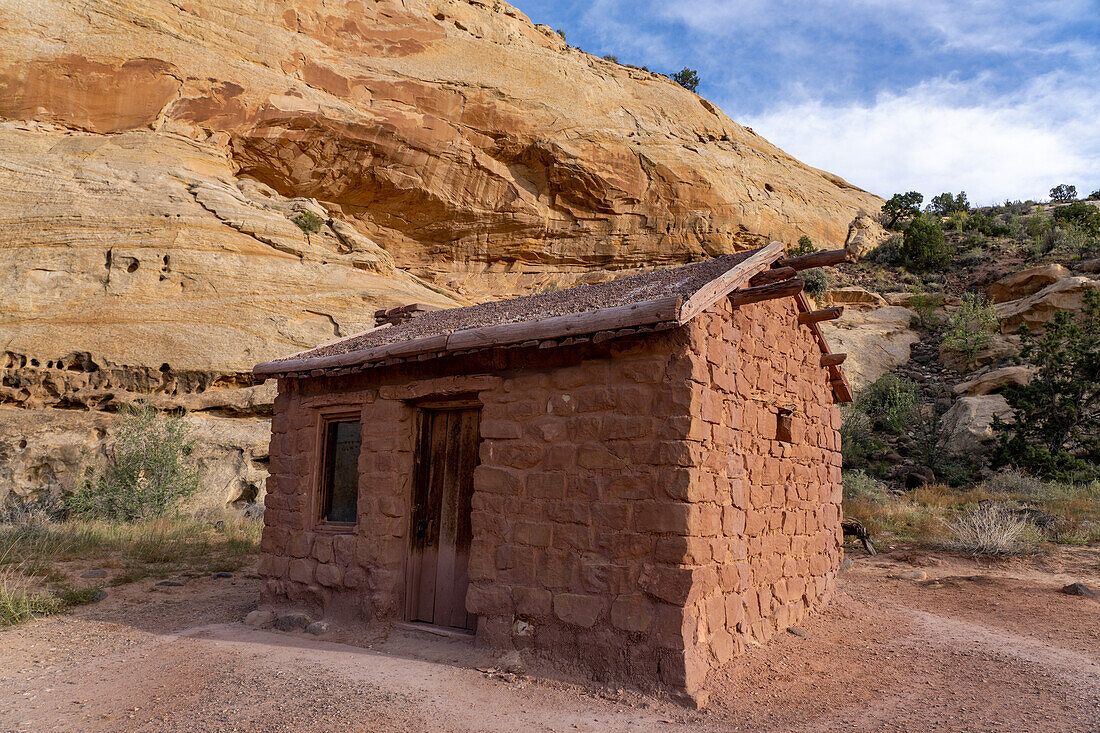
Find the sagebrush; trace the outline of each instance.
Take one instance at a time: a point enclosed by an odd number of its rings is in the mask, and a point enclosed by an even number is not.
[[[123,408],[121,421],[108,445],[108,459],[104,467],[86,473],[80,484],[67,500],[69,510],[79,517],[132,521],[150,519],[162,516],[176,508],[183,500],[197,492],[201,484],[201,471],[191,455],[194,443],[189,427],[182,416],[168,416],[159,414],[147,403]]]

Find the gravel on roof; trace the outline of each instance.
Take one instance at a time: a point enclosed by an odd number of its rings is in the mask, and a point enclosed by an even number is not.
[[[703,286],[752,255],[756,249],[678,267],[637,274],[606,282],[463,307],[426,312],[398,325],[362,333],[275,361],[331,356],[412,339],[449,334],[471,328],[530,321],[553,317],[599,310],[669,297],[680,296],[686,300]]]

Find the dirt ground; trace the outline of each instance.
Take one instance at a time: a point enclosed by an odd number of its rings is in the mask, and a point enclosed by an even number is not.
[[[1100,601],[1061,593],[1061,586],[1078,580],[1100,590],[1100,547],[1060,549],[1039,558],[991,562],[907,549],[856,558],[852,569],[842,574],[833,603],[801,627],[805,635],[783,634],[765,646],[753,648],[719,678],[709,707],[697,712],[670,701],[621,690],[592,690],[561,682],[480,671],[493,663],[467,642],[402,629],[374,639],[335,630],[325,637],[252,629],[239,622],[257,604],[258,580],[241,572],[228,579],[192,579],[181,587],[158,587],[150,580],[112,588],[106,601],[0,632],[0,731],[769,731],[1100,731]],[[900,579],[897,574],[923,570],[926,580]]]

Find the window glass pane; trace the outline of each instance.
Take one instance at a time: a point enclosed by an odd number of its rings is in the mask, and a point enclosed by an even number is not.
[[[356,421],[329,422],[326,438],[325,484],[325,504],[323,516],[326,521],[339,522],[356,522],[358,488],[358,461],[361,443],[360,423]]]

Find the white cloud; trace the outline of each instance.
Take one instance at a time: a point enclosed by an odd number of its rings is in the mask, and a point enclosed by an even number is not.
[[[1063,182],[1072,183],[1085,193],[1100,187],[1100,172],[1095,163],[1100,157],[1100,128],[1094,122],[1100,115],[1100,95],[1097,90],[1076,86],[1057,76],[1047,76],[1010,95],[971,103],[959,100],[978,99],[981,80],[965,84],[942,81],[921,84],[899,95],[881,95],[872,103],[826,104],[812,99],[780,105],[763,113],[740,120],[786,151],[809,164],[836,173],[854,184],[884,196],[904,190],[919,190],[928,197],[944,191],[966,190],[972,202],[992,203],[1010,199],[1044,198],[1051,186]]]

